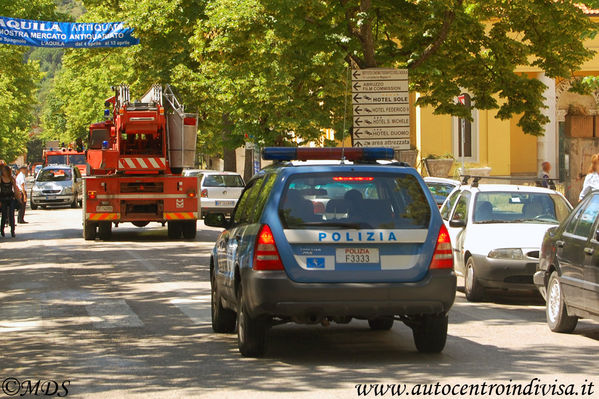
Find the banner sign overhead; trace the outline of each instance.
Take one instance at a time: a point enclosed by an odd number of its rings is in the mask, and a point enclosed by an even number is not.
[[[139,44],[139,40],[132,36],[133,29],[124,26],[124,22],[96,23],[73,23],[40,21],[0,17],[0,44],[5,44],[41,47],[82,48],[107,47],[125,47]]]

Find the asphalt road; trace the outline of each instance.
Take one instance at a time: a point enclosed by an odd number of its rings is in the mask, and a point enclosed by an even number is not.
[[[166,241],[166,229],[156,224],[141,229],[126,224],[115,229],[111,242],[87,242],[81,238],[81,209],[53,209],[32,211],[28,209],[26,219],[31,223],[17,226],[17,238],[0,238],[0,382],[12,377],[22,381],[68,380],[68,396],[102,398],[131,397],[241,397],[357,398],[356,384],[372,383],[395,384],[436,384],[528,383],[538,377],[544,384],[575,383],[577,391],[585,380],[599,385],[599,323],[582,319],[574,334],[568,335],[551,333],[545,323],[543,302],[535,295],[496,295],[492,301],[475,304],[467,303],[461,291],[450,314],[449,336],[445,351],[438,355],[419,355],[414,346],[410,329],[398,322],[389,332],[371,332],[365,321],[354,321],[348,325],[314,326],[283,325],[270,330],[268,354],[262,359],[244,359],[238,354],[235,335],[213,333],[210,326],[209,252],[219,231],[201,227],[196,241]]]

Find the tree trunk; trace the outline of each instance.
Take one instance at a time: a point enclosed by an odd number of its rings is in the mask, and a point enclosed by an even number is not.
[[[236,158],[236,154],[235,149],[231,142],[231,134],[233,129],[233,125],[230,119],[228,114],[223,114],[223,128],[222,133],[223,155],[224,166],[223,167],[224,171],[228,171],[237,172]]]
[[[245,152],[244,173],[243,177],[246,182],[252,177],[254,173],[253,166],[253,150],[245,148]]]
[[[360,33],[359,37],[361,42],[364,54],[364,60],[366,68],[373,68],[377,66],[375,55],[375,47],[373,34],[372,29],[372,24],[370,19],[366,19],[360,27]],[[360,7],[360,11],[364,13],[370,12],[372,7],[372,0],[361,0]]]

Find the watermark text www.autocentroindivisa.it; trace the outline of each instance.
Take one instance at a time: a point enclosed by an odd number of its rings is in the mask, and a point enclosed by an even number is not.
[[[31,379],[19,379],[12,377],[4,378],[1,386],[2,394],[13,397],[18,396],[39,396],[50,397],[54,396],[59,397],[65,397],[69,394],[70,380],[57,381],[55,380]]]
[[[440,382],[410,385],[401,383],[391,384],[356,384],[355,389],[359,397],[370,396],[374,397],[413,396],[478,396],[499,397],[512,396],[516,397],[525,396],[545,396],[549,397],[566,396],[590,396],[596,393],[594,383],[586,379],[580,384],[559,382],[557,378],[550,382],[545,382],[538,378],[533,378],[525,383],[515,382],[511,379],[504,383],[489,383],[485,382],[477,383],[463,383],[445,384]]]

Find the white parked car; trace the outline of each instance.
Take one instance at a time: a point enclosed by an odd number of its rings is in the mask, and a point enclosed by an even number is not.
[[[533,278],[539,259],[539,253],[545,232],[551,227],[559,225],[568,215],[571,210],[571,206],[561,193],[550,189],[526,186],[494,184],[475,184],[461,186],[448,197],[440,210],[442,217],[450,235],[454,256],[456,273],[465,279],[465,293],[468,301],[477,301],[483,298],[485,288],[516,289],[534,289]]]
[[[188,169],[183,172],[183,176],[197,176],[200,181],[200,194],[202,217],[209,213],[216,213],[231,214],[235,208],[238,200],[245,186],[243,179],[238,173],[232,172],[223,172],[211,170]]]
[[[455,189],[461,185],[460,181],[455,180],[446,178],[432,177],[424,177],[424,181],[431,192],[439,208],[441,207],[445,200],[451,193]]]

